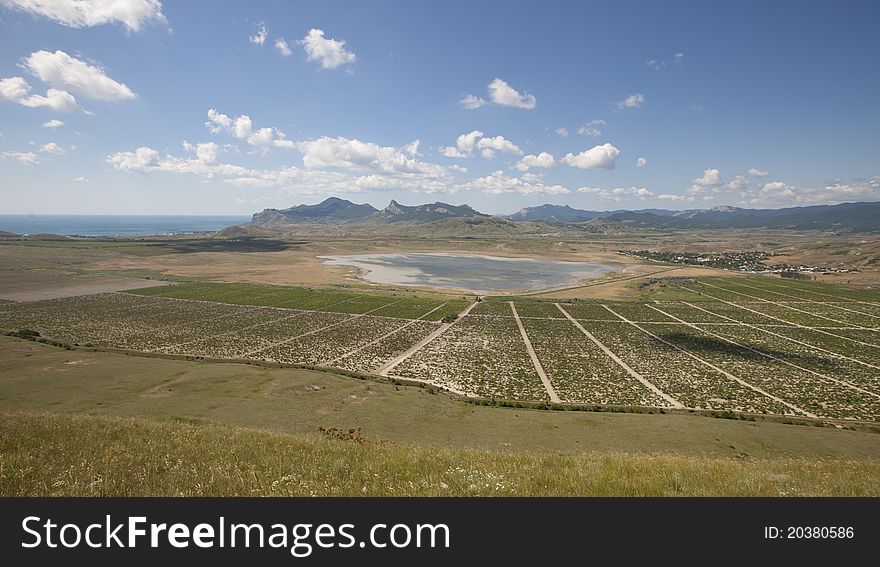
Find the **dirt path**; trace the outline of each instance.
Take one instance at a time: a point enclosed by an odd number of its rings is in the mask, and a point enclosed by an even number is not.
[[[144,351],[146,352],[155,352],[164,351],[168,349],[181,347],[218,337],[222,337],[253,329],[304,315],[306,311],[296,313],[283,315],[280,317],[235,329],[207,337],[200,337],[200,338],[155,348]],[[205,322],[207,320],[200,320],[199,323]],[[265,309],[263,306],[256,309]]]
[[[788,294],[764,288],[760,288],[742,283],[738,281],[733,283],[738,286],[756,290],[759,291],[763,291],[809,303],[828,306],[837,309],[861,315],[864,315],[876,319],[880,319],[880,316],[840,306],[830,302],[822,302]]]
[[[475,301],[459,314],[459,317],[453,323],[444,323],[437,329],[417,343],[376,370],[376,373],[381,376],[389,376],[390,371],[435,339],[441,335],[458,321],[468,315],[473,308],[479,303]],[[427,384],[432,382],[424,381]]]
[[[795,405],[785,401],[773,395],[759,387],[755,386],[694,354],[681,347],[662,338],[616,312],[605,304],[604,308],[625,322],[629,324],[651,337],[677,350],[717,372],[747,388],[789,408],[798,413],[814,418],[818,416]]]
[[[258,349],[237,355],[238,357],[245,358],[268,349],[287,344],[301,338],[312,335],[319,332],[327,330],[352,321],[376,311],[383,309],[402,300],[397,300],[360,314],[353,314],[345,319],[332,324],[285,339],[281,341],[277,341],[266,346]]]
[[[742,344],[718,334],[701,328],[695,324],[687,322],[652,305],[648,304],[646,306],[678,322],[703,333],[713,336],[730,344],[749,351],[764,357],[787,365],[791,367],[811,374],[819,378],[854,390],[867,395],[880,399],[880,395],[861,388],[849,382],[828,376],[819,372],[800,366],[786,360]]]
[[[635,371],[593,335],[588,331],[558,303],[553,303],[573,325],[577,328],[609,357],[630,375],[646,387],[651,391],[665,400],[673,407],[678,408],[685,408],[684,404],[675,399],[664,392],[651,382]]]
[[[731,289],[697,281],[698,284],[710,287],[716,289],[744,296],[762,302],[788,309],[843,325],[847,328],[853,328],[855,326],[848,322],[839,320],[829,317],[812,313],[787,304],[771,301],[766,299],[751,295]],[[879,331],[876,329],[864,328],[868,330]]]
[[[335,363],[347,357],[357,353],[364,349],[374,345],[380,342],[388,337],[397,333],[423,319],[432,313],[447,305],[448,301],[432,309],[418,318],[410,321],[379,337],[363,345],[357,347],[347,352],[328,361],[320,363],[323,366],[331,366]]]
[[[864,305],[878,306],[880,303],[874,302],[857,300],[826,293],[805,289],[798,286],[794,286],[794,289],[806,293],[833,298],[840,302],[845,303],[866,304]],[[783,289],[792,289],[792,287],[783,287]]]
[[[538,357],[528,336],[516,309],[514,302],[510,301],[509,304],[515,320],[532,363],[546,390],[551,402],[557,403],[561,402]]]
[[[795,327],[809,330],[813,330],[820,333],[837,338],[842,339],[873,348],[880,348],[880,345],[865,342],[845,336],[832,333],[818,328],[810,327],[782,319],[723,299],[704,293],[700,293],[686,287],[679,288],[684,289],[698,295],[701,295],[728,305],[757,314],[767,318],[773,319],[785,324],[790,327]]]

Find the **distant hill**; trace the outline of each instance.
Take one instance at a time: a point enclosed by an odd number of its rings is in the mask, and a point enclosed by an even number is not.
[[[754,228],[807,230],[812,229],[846,232],[863,232],[880,231],[880,203],[853,203],[772,209],[748,209],[729,206],[678,211],[660,209],[622,210],[600,212],[576,209],[566,205],[544,205],[526,208],[506,217],[488,215],[466,205],[453,205],[441,202],[418,205],[403,205],[393,200],[381,211],[368,204],[356,204],[348,200],[332,197],[316,205],[299,205],[285,209],[266,209],[254,215],[251,223],[234,232],[252,234],[261,231],[282,231],[290,233],[383,234],[444,235],[461,231],[461,236],[503,235],[545,233],[560,234],[575,231],[618,233],[639,228],[684,229],[750,229]]]
[[[715,228],[744,229],[755,228],[804,230],[809,229],[832,230],[848,232],[859,232],[880,231],[880,203],[845,203],[836,205],[823,205],[775,209],[748,209],[726,206],[704,209],[672,212],[667,210],[662,213],[641,211],[619,211],[602,217],[610,221],[639,227],[709,229]]]
[[[579,222],[587,221],[607,215],[609,213],[582,210],[573,208],[567,205],[562,206],[558,205],[545,204],[537,207],[526,207],[511,215],[506,217],[513,221],[532,221],[552,223]]]
[[[379,212],[369,204],[356,204],[344,199],[331,197],[315,205],[299,205],[285,209],[266,209],[253,216],[252,223],[259,226],[273,226],[303,222],[332,222],[348,220],[366,217]]]
[[[392,222],[407,221],[428,222],[455,217],[481,217],[485,218],[491,216],[477,211],[467,205],[458,206],[440,202],[413,206],[402,205],[392,200],[386,208],[379,212],[380,216]]]

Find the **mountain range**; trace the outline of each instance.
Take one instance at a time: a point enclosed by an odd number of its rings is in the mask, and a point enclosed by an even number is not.
[[[261,228],[280,228],[301,225],[334,225],[345,226],[401,224],[405,225],[439,223],[452,228],[456,226],[490,226],[494,229],[514,230],[517,225],[528,225],[532,230],[538,225],[548,225],[597,229],[601,226],[671,229],[745,229],[756,228],[779,229],[815,229],[848,232],[880,231],[880,203],[851,203],[797,207],[778,209],[750,209],[728,206],[677,211],[659,209],[591,211],[550,204],[525,208],[508,216],[494,216],[479,212],[467,205],[454,205],[438,202],[413,206],[402,205],[393,199],[385,209],[379,210],[368,204],[357,204],[344,199],[331,197],[315,205],[299,205],[285,209],[266,209],[254,215],[251,224]]]

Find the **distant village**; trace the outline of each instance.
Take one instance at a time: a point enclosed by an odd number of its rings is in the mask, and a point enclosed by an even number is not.
[[[830,268],[818,266],[802,265],[796,265],[784,263],[770,264],[765,262],[778,254],[760,251],[725,252],[715,253],[676,252],[658,252],[647,250],[632,251],[620,250],[620,254],[659,262],[690,265],[707,267],[758,274],[778,274],[784,277],[790,277],[809,280],[810,274],[822,274],[859,272],[854,268]]]

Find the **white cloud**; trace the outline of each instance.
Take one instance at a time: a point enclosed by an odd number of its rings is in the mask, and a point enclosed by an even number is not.
[[[555,130],[556,134],[563,138],[567,138],[569,135],[569,133],[568,129],[564,127],[560,127]]]
[[[123,24],[129,31],[139,31],[142,25],[153,22],[166,23],[165,17],[162,13],[162,3],[158,0],[0,0],[3,5],[49,19],[63,25],[79,28],[88,27],[111,23]]]
[[[675,63],[679,63],[683,61],[685,54],[682,52],[678,52],[673,55],[673,59]]]
[[[616,103],[617,109],[636,108],[640,107],[643,105],[645,98],[642,94],[636,93],[627,97],[623,100]]]
[[[578,154],[569,153],[560,160],[567,165],[581,169],[614,169],[616,160],[620,153],[618,149],[610,143],[595,146]]]
[[[488,104],[487,101],[480,97],[474,95],[468,94],[458,102],[463,108],[468,109],[476,109]]]
[[[57,119],[53,119],[43,123],[41,127],[47,128],[56,129],[64,125],[63,121]]]
[[[506,175],[503,171],[499,170],[487,176],[474,180],[465,186],[469,189],[478,189],[487,194],[495,194],[516,193],[524,195],[562,195],[571,193],[568,189],[559,185],[545,185],[538,178],[531,177],[527,180]]]
[[[67,152],[55,142],[50,142],[40,147],[40,152],[45,153],[56,155],[63,155]]]
[[[303,160],[305,167],[287,166],[270,170],[246,168],[241,166],[220,162],[218,158],[221,148],[215,143],[190,144],[184,141],[183,148],[193,156],[186,158],[169,155],[161,156],[159,152],[149,147],[140,147],[133,151],[118,152],[108,155],[106,161],[116,169],[147,174],[160,173],[192,174],[207,178],[221,178],[223,182],[243,187],[271,187],[300,194],[336,194],[383,190],[408,190],[426,192],[455,191],[449,170],[438,165],[422,162],[408,157],[403,153],[414,147],[412,143],[401,149],[380,146],[376,144],[341,138],[322,138],[309,142],[300,142],[295,145],[304,153]]]
[[[602,135],[601,127],[607,126],[607,121],[599,119],[601,120],[593,120],[589,122],[584,126],[578,128],[577,132],[580,134],[595,137]]]
[[[288,43],[282,38],[277,38],[274,44],[275,49],[284,57],[288,57],[292,55],[292,51]]]
[[[43,81],[57,88],[63,88],[93,99],[105,101],[116,101],[132,99],[136,96],[127,86],[108,77],[103,70],[88,64],[60,50],[53,52],[42,50],[33,53],[24,60],[23,66]]]
[[[499,136],[492,137],[485,137],[480,139],[477,143],[477,147],[481,149],[487,149],[517,155],[523,155],[523,151],[517,146],[502,136]],[[487,157],[493,157],[491,155]]]
[[[262,46],[267,38],[267,29],[264,23],[260,25],[256,34],[249,36],[249,41],[253,44]]]
[[[0,100],[5,100],[31,108],[46,107],[56,111],[71,112],[79,109],[74,96],[65,91],[52,88],[48,89],[46,96],[31,94],[31,86],[21,77],[0,78]]]
[[[747,188],[749,184],[748,180],[745,176],[737,174],[726,186],[726,188],[735,191],[741,191]]]
[[[537,155],[528,155],[522,158],[514,167],[523,172],[528,171],[530,167],[549,168],[555,167],[556,163],[554,156],[546,152],[542,152]]]
[[[594,194],[604,200],[615,201],[619,202],[627,198],[637,198],[641,200],[653,197],[653,193],[645,187],[636,187],[621,187],[615,188],[610,191],[602,188],[594,187],[580,187],[576,192],[581,193]]]
[[[420,157],[422,154],[419,153],[420,140],[417,139],[402,147],[401,150],[406,154],[412,157]]]
[[[691,181],[697,186],[702,187],[708,187],[721,185],[722,181],[719,169],[715,168],[709,168],[704,170],[704,175],[699,178],[695,178]]]
[[[26,165],[33,166],[39,164],[39,160],[37,155],[32,152],[22,152],[8,151],[2,153],[2,157],[11,159],[15,159]]]
[[[676,201],[674,202],[681,201],[692,201],[695,199],[691,196],[688,196],[676,194],[660,194],[657,198],[661,200]]]
[[[471,156],[473,151],[477,148],[477,141],[483,136],[483,132],[478,130],[474,130],[466,134],[463,134],[457,137],[456,143],[456,147],[441,147],[440,152],[443,156],[453,158],[463,158]]]
[[[645,63],[650,67],[657,71],[661,71],[665,67],[666,63],[662,61],[658,61],[654,59],[649,60]]]
[[[643,167],[647,165],[648,161],[647,159],[643,157],[639,157],[636,162],[636,167],[640,167],[639,168]]]
[[[446,170],[442,166],[420,161],[408,156],[399,148],[383,146],[370,142],[365,142],[355,139],[322,137],[312,141],[296,143],[297,147],[303,154],[303,163],[308,169],[333,168],[361,170],[387,174],[410,174],[438,178],[446,176]]]
[[[285,134],[276,128],[264,127],[255,130],[251,118],[245,114],[232,118],[211,108],[208,112],[208,119],[205,123],[206,128],[212,133],[216,134],[225,131],[234,137],[245,141],[249,144],[265,149],[271,147],[278,147],[291,149],[295,147],[294,142],[287,140]]]
[[[307,54],[309,61],[319,61],[323,69],[334,69],[342,65],[354,63],[357,55],[345,49],[346,41],[325,38],[323,30],[313,28],[300,40],[296,43],[303,46]]]
[[[83,176],[80,176],[73,178],[73,181],[82,183],[83,182],[87,182],[87,178]]]
[[[485,137],[482,131],[476,130],[471,131],[471,132],[458,136],[455,147],[448,146],[439,148],[441,155],[452,158],[466,158],[472,156],[474,150],[479,149],[482,157],[488,159],[492,159],[497,151],[517,155],[522,155],[523,153],[519,147],[502,136],[489,137]]]
[[[760,170],[761,169],[754,168],[750,168],[747,172],[748,175],[752,177],[765,177],[769,176],[769,172]]]
[[[490,97],[490,100],[496,104],[523,109],[534,109],[536,106],[536,98],[532,95],[527,93],[521,94],[502,79],[496,78],[487,86]]]
[[[215,143],[209,143],[191,144],[183,142],[184,149],[192,153],[194,157],[189,159],[168,155],[162,159],[158,151],[148,147],[139,147],[135,151],[119,152],[109,155],[106,160],[111,166],[124,171],[144,173],[164,172],[173,173],[186,173],[199,175],[209,178],[216,176],[237,176],[250,174],[251,170],[240,166],[217,162],[217,157],[219,149]]]

